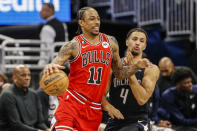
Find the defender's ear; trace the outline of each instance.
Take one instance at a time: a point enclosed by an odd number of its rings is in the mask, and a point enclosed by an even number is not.
[[[143,49],[142,47],[143,51],[146,49],[147,45],[147,43],[145,43]]]
[[[126,45],[128,48],[128,38],[126,41]]]

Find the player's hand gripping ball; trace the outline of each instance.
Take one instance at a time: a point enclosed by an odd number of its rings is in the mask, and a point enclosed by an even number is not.
[[[64,93],[68,87],[69,83],[69,80],[66,74],[61,70],[58,71],[60,72],[55,72],[48,75],[44,75],[44,73],[40,81],[40,85],[43,90],[49,95],[54,96],[58,96]]]

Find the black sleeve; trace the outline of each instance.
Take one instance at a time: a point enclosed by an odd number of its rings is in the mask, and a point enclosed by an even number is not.
[[[37,131],[37,129],[24,124],[24,123],[21,122],[19,113],[16,105],[16,101],[14,97],[11,93],[3,93],[1,99],[3,99],[2,102],[3,100],[3,105],[6,111],[5,113],[7,114],[6,116],[8,117],[10,128],[15,131]]]
[[[35,94],[37,100],[37,104],[38,118],[38,124],[37,122],[36,127],[38,127],[38,129],[40,129],[44,130],[48,128],[46,124],[45,123],[42,111],[42,107],[41,102],[39,96],[35,93]]]
[[[42,113],[44,118],[45,124],[49,127],[50,127],[50,123],[48,119],[49,117],[48,113],[49,105],[49,95],[47,95],[40,87],[36,92],[39,97],[41,103],[42,109]]]

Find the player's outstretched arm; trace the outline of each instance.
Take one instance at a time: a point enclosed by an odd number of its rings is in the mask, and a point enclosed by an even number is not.
[[[139,105],[143,105],[148,101],[152,94],[155,88],[157,80],[158,80],[160,72],[158,67],[156,65],[152,65],[151,67],[145,69],[144,76],[142,80],[142,83],[140,84],[137,79],[135,75],[131,75],[133,76],[129,77],[129,81],[130,87],[133,93],[135,98],[137,101]]]
[[[111,84],[112,70],[110,70],[110,74],[109,78],[105,92],[104,96],[102,98],[102,103],[101,101],[103,110],[107,111],[109,116],[113,119],[115,118],[120,119],[124,119],[124,117],[121,112],[108,102],[107,98],[106,97],[110,89]]]
[[[133,64],[129,66],[123,66],[121,62],[121,60],[119,54],[119,47],[117,41],[113,38],[115,37],[111,37],[111,40],[110,40],[113,50],[112,68],[113,72],[116,77],[117,78],[122,79],[127,78],[134,74],[141,68],[149,67],[150,66],[150,62],[146,59],[142,59]]]
[[[71,59],[75,58],[75,57],[78,53],[78,47],[79,47],[77,42],[75,40],[71,40],[73,41],[70,41],[66,43],[63,45],[58,53],[58,54],[54,60],[44,68],[44,72],[45,74],[49,74],[54,72],[58,72],[59,69],[64,69],[65,67],[63,66],[65,62],[69,59]]]

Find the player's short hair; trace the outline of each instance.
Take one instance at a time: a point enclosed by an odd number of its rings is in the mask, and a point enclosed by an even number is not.
[[[141,32],[145,34],[146,38],[146,43],[148,40],[148,36],[146,32],[146,31],[141,28],[134,28],[130,30],[127,34],[126,39],[128,39],[133,32]]]
[[[182,67],[176,69],[175,70],[172,75],[172,77],[171,77],[173,81],[175,84],[182,81],[183,80],[187,78],[192,78],[192,74],[190,69]]]
[[[83,20],[84,18],[85,11],[92,8],[93,7],[84,7],[80,9],[77,14],[77,20]],[[80,25],[78,25],[78,28],[76,33],[77,35],[81,34],[82,31]]]

